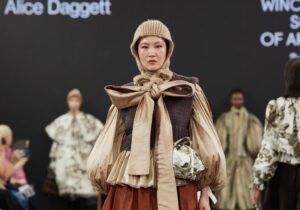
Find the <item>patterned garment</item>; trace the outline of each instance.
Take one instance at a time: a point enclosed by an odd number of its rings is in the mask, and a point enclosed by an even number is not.
[[[200,156],[192,149],[192,141],[189,137],[185,137],[175,142],[173,152],[173,168],[176,180],[177,179],[181,179],[185,180],[192,181],[192,182],[197,180],[197,178],[201,177],[200,175],[205,169],[205,167],[202,161]],[[178,182],[177,185],[178,187]]]
[[[218,133],[225,153],[227,166],[227,182],[224,189],[217,194],[218,200],[216,207],[218,209],[252,209],[253,207],[250,194],[249,185],[251,181],[252,168],[254,160],[260,148],[261,144],[263,130],[262,125],[256,116],[250,113],[244,108],[239,109],[231,108],[231,110],[221,115],[216,123],[216,128]]]
[[[46,131],[50,138],[54,140],[50,152],[50,169],[54,172],[60,195],[69,194],[87,197],[97,195],[89,180],[86,171],[86,165],[87,159],[92,149],[93,145],[103,126],[101,122],[92,115],[81,112],[74,117],[71,113],[67,113],[59,117],[46,127]]]
[[[287,98],[282,97],[270,101],[266,109],[266,114],[264,135],[261,149],[255,162],[253,169],[253,176],[252,185],[260,190],[264,190],[264,182],[267,181],[273,177],[277,168],[278,162],[294,165],[300,164],[300,98]]]

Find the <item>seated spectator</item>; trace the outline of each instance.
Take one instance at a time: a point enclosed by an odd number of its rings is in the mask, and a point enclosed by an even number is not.
[[[32,186],[28,185],[27,178],[26,180],[26,175],[23,168],[28,159],[28,158],[24,149],[20,149],[12,150],[13,134],[12,130],[6,125],[0,125],[0,135],[2,142],[1,162],[5,169],[5,175],[3,179],[5,183],[4,187],[6,188],[22,209],[27,210],[35,210],[34,193]]]
[[[22,151],[17,150],[11,153],[14,160],[14,164],[13,164],[6,159],[6,154],[5,150],[6,146],[6,139],[3,134],[6,134],[6,129],[0,125],[0,141],[1,139],[0,146],[0,209],[7,210],[18,210],[22,209],[15,199],[13,198],[7,189],[7,185],[10,178],[25,165],[28,160],[22,153]]]

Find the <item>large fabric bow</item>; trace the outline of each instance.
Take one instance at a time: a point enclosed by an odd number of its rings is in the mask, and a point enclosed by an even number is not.
[[[195,91],[195,85],[191,83],[182,80],[164,81],[155,77],[151,77],[141,83],[143,84],[139,86],[106,86],[105,89],[113,104],[119,109],[131,107],[137,105],[132,132],[132,138],[131,151],[128,163],[128,173],[131,175],[148,175],[150,168],[150,142],[153,114],[155,108],[155,151],[157,171],[157,194],[158,210],[179,210],[175,178],[172,163],[173,141],[173,137],[171,121],[167,109],[163,100],[163,96],[178,97],[190,97],[194,95]]]

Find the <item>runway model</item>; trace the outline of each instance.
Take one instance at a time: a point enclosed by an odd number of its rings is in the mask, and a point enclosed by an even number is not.
[[[254,165],[253,172],[253,190],[252,194],[254,205],[260,206],[260,195],[262,190],[265,190],[262,202],[262,210],[300,210],[300,58],[290,60],[286,65],[284,74],[285,84],[285,95],[269,102],[266,109],[265,127],[262,146]]]
[[[212,117],[207,100],[198,83],[198,79],[177,74],[169,69],[170,60],[174,47],[170,32],[164,24],[156,20],[149,20],[144,22],[137,28],[131,46],[131,50],[141,74],[134,77],[133,82],[122,86],[106,86],[105,89],[113,104],[109,110],[107,120],[103,131],[99,137],[88,161],[88,172],[92,181],[102,191],[108,193],[103,210],[179,210],[210,209],[207,193],[208,186],[218,191],[224,184],[226,174],[224,154],[212,121]],[[199,189],[202,193],[199,203],[196,195]]]
[[[218,133],[225,153],[227,165],[227,181],[224,189],[218,193],[218,202],[215,209],[232,210],[246,210],[253,209],[249,187],[251,180],[251,173],[254,160],[260,148],[261,144],[263,130],[262,125],[258,118],[247,110],[244,104],[245,100],[245,95],[242,89],[235,89],[231,91],[230,96],[231,109],[227,112],[223,113],[218,119],[216,123],[216,128]]]
[[[94,143],[104,125],[92,115],[79,111],[82,103],[82,95],[78,89],[74,89],[68,93],[67,99],[69,110],[67,113],[59,117],[46,127],[46,132],[53,141],[50,153],[50,168],[54,173],[60,196],[69,196],[71,200],[70,204],[72,209],[85,209],[86,198],[92,197],[97,195],[90,182],[88,179],[86,168],[86,162]]]

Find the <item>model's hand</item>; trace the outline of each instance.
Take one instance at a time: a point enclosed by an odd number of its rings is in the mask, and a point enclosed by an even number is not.
[[[207,188],[203,188],[201,191],[201,196],[199,202],[199,210],[211,210],[209,200],[208,191],[207,193]]]
[[[251,193],[251,197],[253,205],[257,208],[259,207],[260,202],[261,192],[259,190],[255,189],[253,189]]]
[[[211,210],[209,202],[209,200],[204,199],[200,198],[199,203],[199,210]]]

